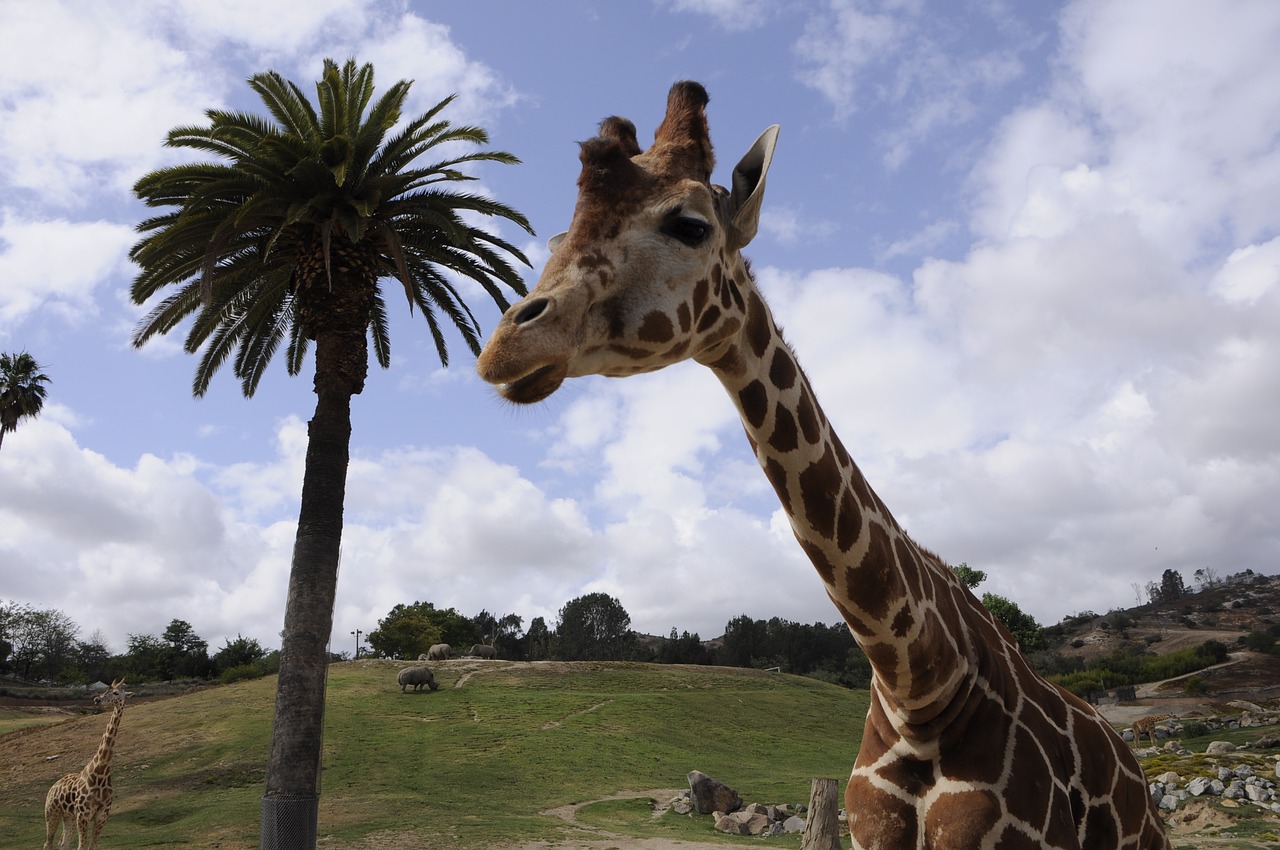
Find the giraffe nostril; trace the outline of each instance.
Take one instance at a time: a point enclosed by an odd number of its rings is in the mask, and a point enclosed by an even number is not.
[[[540,297],[527,300],[517,308],[511,318],[512,322],[518,325],[525,324],[534,320],[544,313],[550,302],[548,298]]]

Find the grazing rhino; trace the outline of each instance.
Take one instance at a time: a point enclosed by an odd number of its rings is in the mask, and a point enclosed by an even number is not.
[[[471,648],[470,655],[485,659],[496,659],[497,654],[495,647],[484,644],[476,644]]]
[[[417,666],[401,669],[396,680],[404,693],[407,686],[412,685],[414,691],[420,691],[425,684],[432,691],[439,689],[431,670],[424,666]]]
[[[423,660],[430,660],[439,661],[451,659],[452,649],[450,645],[445,643],[431,645]]]

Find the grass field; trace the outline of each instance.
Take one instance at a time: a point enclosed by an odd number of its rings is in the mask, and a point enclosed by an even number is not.
[[[735,668],[583,663],[575,664],[454,661],[433,665],[440,691],[402,694],[394,682],[399,663],[374,660],[337,664],[330,667],[320,810],[320,847],[337,848],[377,846],[380,834],[420,840],[423,847],[479,848],[516,841],[566,839],[579,829],[547,811],[632,790],[687,788],[686,773],[696,768],[731,785],[749,802],[807,802],[812,777],[846,778],[856,753],[867,706],[866,694],[804,678]],[[126,707],[112,765],[116,802],[101,844],[110,848],[181,847],[256,848],[276,679],[266,678]],[[39,847],[44,838],[43,797],[57,776],[80,769],[94,752],[106,723],[106,713],[19,729],[0,738],[0,833],[5,847]],[[716,840],[708,819],[648,818],[648,800],[600,802],[581,813],[581,824],[601,823],[613,832]],[[770,846],[799,847],[797,836],[772,841]],[[0,730],[14,728],[11,715],[0,715]]]

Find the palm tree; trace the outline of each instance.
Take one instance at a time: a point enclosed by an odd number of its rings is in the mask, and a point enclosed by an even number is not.
[[[130,292],[138,304],[170,289],[135,328],[135,347],[193,317],[184,345],[188,354],[202,350],[192,392],[203,396],[215,371],[234,353],[232,368],[248,398],[282,341],[289,375],[299,374],[311,341],[315,343],[315,413],[311,423],[283,631],[275,719],[263,806],[263,842],[275,821],[310,816],[311,837],[289,846],[314,846],[327,654],[332,625],[351,433],[351,397],[363,391],[371,342],[379,365],[389,367],[388,320],[381,282],[396,281],[425,320],[443,365],[449,363],[441,316],[455,327],[473,353],[479,353],[480,328],[454,280],[470,278],[503,310],[509,305],[503,287],[523,296],[526,289],[508,257],[529,265],[519,249],[472,222],[504,218],[533,234],[525,217],[512,208],[482,195],[460,193],[449,186],[470,179],[459,167],[476,162],[518,163],[510,153],[474,149],[489,142],[483,128],[453,125],[439,116],[452,98],[397,126],[411,81],[399,81],[374,101],[373,66],[325,61],[314,107],[295,84],[270,71],[248,79],[271,116],[209,109],[209,124],[171,129],[166,145],[212,154],[220,160],[167,167],[142,176],[133,189],[144,203],[165,211],[137,225],[142,236],[129,255],[141,267]],[[423,154],[449,155],[424,167],[413,165]],[[295,819],[288,834],[306,834]]]
[[[0,353],[0,445],[5,434],[15,431],[20,418],[35,418],[41,412],[47,393],[45,385],[50,379],[40,371],[40,366],[26,351],[15,354]]]

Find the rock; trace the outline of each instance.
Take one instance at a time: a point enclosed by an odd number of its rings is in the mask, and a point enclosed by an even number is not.
[[[1235,777],[1234,771],[1231,768],[1219,767],[1217,771],[1218,779],[1225,782]]]
[[[1178,798],[1171,794],[1166,794],[1160,801],[1158,805],[1160,809],[1171,811],[1176,810],[1178,802]]]
[[[715,812],[733,813],[742,806],[742,799],[735,790],[697,770],[688,773],[687,777],[690,787],[690,796],[694,809],[701,814],[709,814]]]
[[[785,831],[790,834],[803,833],[806,825],[806,820],[801,817],[793,815],[781,823]]]
[[[1253,769],[1248,765],[1238,765],[1233,771],[1234,776],[1241,779],[1246,779],[1255,775]]]
[[[1167,785],[1174,785],[1181,779],[1180,775],[1172,771],[1168,771],[1155,777],[1155,781]]]
[[[1196,777],[1188,783],[1186,789],[1189,794],[1197,797],[1206,793],[1210,787],[1210,780],[1203,777]]]
[[[1234,700],[1227,703],[1228,706],[1251,712],[1260,713],[1264,711],[1261,706],[1254,703],[1243,700]]]
[[[1236,749],[1235,745],[1226,741],[1214,741],[1207,746],[1205,752],[1208,755],[1220,755],[1232,752]]]
[[[770,823],[766,815],[762,813],[743,810],[725,814],[717,811],[716,824],[716,829],[729,834],[740,835],[760,835],[768,829]]]
[[[1257,785],[1244,785],[1245,794],[1251,802],[1264,802],[1269,798],[1270,792],[1264,787]]]

